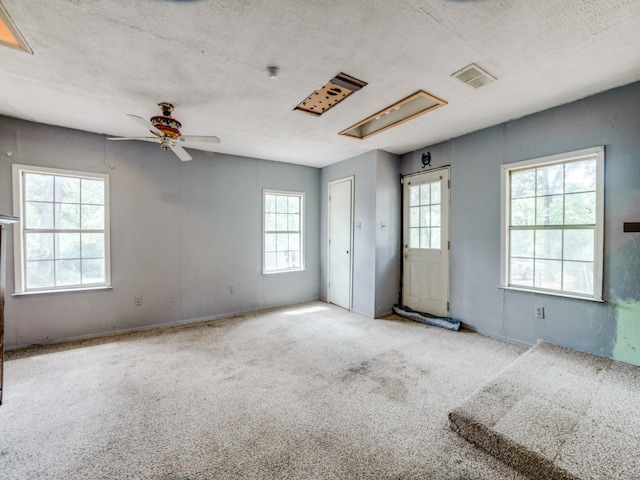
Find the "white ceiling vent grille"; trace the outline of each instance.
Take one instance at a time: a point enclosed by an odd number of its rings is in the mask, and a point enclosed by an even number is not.
[[[451,76],[459,80],[469,86],[476,89],[496,80],[497,79],[485,71],[475,64],[471,64],[466,67],[452,74]]]

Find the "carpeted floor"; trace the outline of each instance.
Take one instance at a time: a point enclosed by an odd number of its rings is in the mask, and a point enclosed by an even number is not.
[[[147,480],[264,479],[338,479],[525,480],[521,475],[450,431],[447,413],[527,350],[523,348],[468,332],[453,332],[393,317],[383,320],[371,320],[323,303],[316,302],[237,318],[219,320],[200,325],[149,332],[93,342],[11,353],[5,365],[5,403],[0,409],[0,479],[134,479]]]
[[[561,480],[623,480],[640,479],[640,368],[631,365],[540,342],[450,413],[453,428],[466,438],[536,479]]]

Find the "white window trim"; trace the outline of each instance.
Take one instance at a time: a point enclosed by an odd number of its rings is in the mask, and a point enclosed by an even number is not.
[[[269,275],[306,271],[305,250],[305,236],[304,236],[306,217],[305,209],[306,201],[306,196],[305,192],[267,189],[263,189],[262,202],[262,261],[262,271],[263,275]],[[266,271],[265,241],[266,233],[266,197],[268,194],[273,195],[280,195],[299,196],[301,201],[300,210],[301,217],[300,222],[300,268],[282,270]]]
[[[59,169],[54,168],[13,164],[12,169],[13,209],[14,215],[20,217],[20,221],[14,228],[14,267],[15,289],[13,296],[46,294],[111,289],[110,250],[110,230],[109,175],[105,174]],[[25,255],[23,249],[24,227],[24,216],[22,210],[24,202],[22,181],[24,173],[45,174],[86,178],[93,178],[103,180],[105,185],[105,283],[100,285],[74,286],[67,288],[54,287],[49,289],[26,290],[24,274],[25,268]]]
[[[604,177],[605,149],[603,145],[591,148],[505,164],[501,165],[501,267],[500,288],[504,289],[593,301],[603,302],[604,233]],[[509,261],[510,255],[508,238],[510,221],[509,200],[511,196],[510,187],[510,173],[515,171],[528,169],[534,166],[542,166],[555,163],[572,161],[595,157],[596,161],[596,207],[594,277],[594,295],[582,295],[558,291],[509,285]]]

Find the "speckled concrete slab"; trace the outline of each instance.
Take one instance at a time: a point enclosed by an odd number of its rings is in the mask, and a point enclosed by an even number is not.
[[[463,437],[536,480],[572,480],[576,479],[603,480],[626,480],[640,477],[640,368],[546,343],[539,342],[494,379],[479,389],[449,414],[450,426]]]

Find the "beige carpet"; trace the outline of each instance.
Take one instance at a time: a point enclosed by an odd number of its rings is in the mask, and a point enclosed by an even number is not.
[[[169,480],[240,479],[337,479],[522,480],[526,478],[450,431],[447,413],[526,351],[522,348],[468,332],[453,332],[401,319],[372,320],[317,302],[193,326],[136,334],[95,342],[11,353],[5,369],[5,403],[0,409],[0,479],[138,479]]]
[[[536,479],[563,480],[625,480],[640,479],[640,368],[545,343],[539,343],[450,413],[452,427],[464,437]]]

